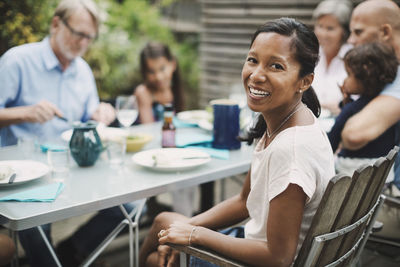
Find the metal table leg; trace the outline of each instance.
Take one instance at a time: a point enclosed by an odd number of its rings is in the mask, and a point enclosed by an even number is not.
[[[146,199],[143,199],[137,207],[136,207],[128,214],[125,208],[121,204],[120,206],[121,210],[126,218],[119,223],[114,229],[96,248],[85,260],[81,265],[83,267],[88,267],[101,253],[118,235],[122,231],[124,227],[128,225],[130,226],[129,233],[130,241],[129,239],[130,249],[130,262],[133,267],[133,237],[132,239],[133,231],[134,226],[136,230],[135,239],[136,248],[135,246],[136,258],[136,266],[138,266],[138,246],[139,242],[138,237],[138,225],[139,221]],[[135,216],[134,222],[130,221],[134,214]]]
[[[11,267],[19,267],[19,263],[18,254],[19,256],[18,247],[18,232],[11,230],[9,230],[9,234],[11,238],[14,242],[15,246],[15,253],[13,258],[11,262]]]
[[[42,238],[46,245],[48,249],[51,254],[57,265],[57,266],[61,267],[62,266],[59,260],[54,251],[52,246],[48,240],[48,239],[43,230],[41,226],[37,226],[37,230],[38,228],[40,235],[41,233]]]

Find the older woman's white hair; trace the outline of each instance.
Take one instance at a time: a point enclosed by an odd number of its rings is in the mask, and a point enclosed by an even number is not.
[[[321,17],[325,15],[331,15],[335,16],[341,25],[344,30],[346,34],[345,38],[347,38],[349,33],[349,24],[353,7],[353,5],[350,1],[346,0],[325,0],[320,2],[316,8],[313,12],[313,19],[316,20]]]

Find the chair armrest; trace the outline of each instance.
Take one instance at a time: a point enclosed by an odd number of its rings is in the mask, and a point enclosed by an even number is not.
[[[168,243],[169,246],[178,251],[201,259],[223,267],[241,267],[248,266],[223,256],[211,250],[196,246],[196,247],[192,246],[180,245]]]
[[[385,201],[384,203],[389,206],[392,207],[399,208],[400,210],[400,199],[385,195]]]

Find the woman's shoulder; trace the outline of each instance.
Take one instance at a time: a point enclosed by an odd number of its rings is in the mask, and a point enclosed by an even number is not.
[[[139,84],[135,89],[134,94],[139,101],[141,100],[144,101],[149,100],[147,101],[152,102],[153,97],[152,94],[148,88],[143,84]]]
[[[280,137],[279,141],[281,149],[285,149],[290,151],[303,150],[311,151],[315,149],[319,150],[322,147],[330,147],[329,141],[327,139],[325,132],[321,128],[317,119],[315,118],[313,124],[292,127],[285,130]]]

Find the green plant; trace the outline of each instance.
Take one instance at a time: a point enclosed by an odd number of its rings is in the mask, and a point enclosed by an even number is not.
[[[100,98],[105,99],[113,99],[116,95],[132,93],[134,89],[141,81],[139,66],[139,54],[145,43],[151,40],[161,41],[169,45],[179,61],[184,88],[187,96],[187,107],[196,107],[198,84],[197,49],[196,42],[190,40],[177,43],[170,29],[165,26],[161,20],[160,7],[171,4],[175,0],[163,0],[154,2],[143,0],[127,0],[123,1],[107,0],[96,0],[103,13],[104,20],[100,29],[100,36],[91,46],[85,57],[92,69],[96,80]],[[0,4],[0,20],[0,55],[10,48],[14,46],[30,42],[40,41],[48,34],[51,18],[59,0],[2,0]]]
[[[57,3],[57,0],[24,0],[20,1],[10,0],[1,0],[0,5],[0,56],[11,47],[31,42],[35,42],[40,40],[47,35],[52,14]]]

